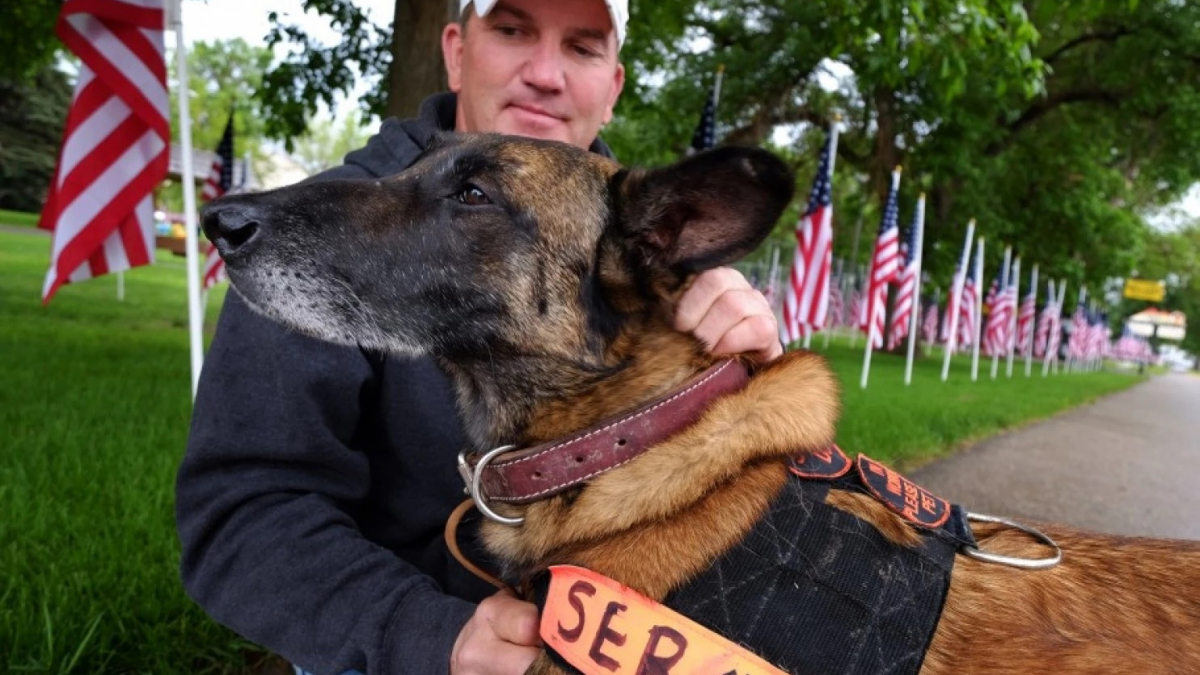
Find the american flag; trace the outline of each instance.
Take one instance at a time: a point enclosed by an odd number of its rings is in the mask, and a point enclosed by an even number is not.
[[[1017,352],[1022,356],[1028,356],[1032,347],[1032,341],[1036,309],[1035,288],[1023,298],[1018,315],[1017,324]]]
[[[850,300],[848,308],[846,325],[855,326],[859,326],[865,321],[866,305],[864,301],[864,295],[858,288],[852,288],[850,292]]]
[[[1033,354],[1035,358],[1044,358],[1047,350],[1052,328],[1056,321],[1055,316],[1057,309],[1051,299],[1048,299],[1041,312],[1037,322],[1036,333],[1033,346]],[[1051,294],[1053,294],[1053,286],[1051,286]]]
[[[888,286],[896,277],[899,271],[900,258],[898,236],[898,193],[900,178],[900,171],[894,172],[873,254],[870,268],[866,315],[859,328],[867,333],[873,348],[883,348],[884,339],[886,306]]]
[[[954,291],[960,282],[962,271],[960,266],[956,264],[956,267],[947,296],[947,306],[944,314],[945,320],[942,322],[938,340],[944,343],[950,341],[949,335],[951,319],[958,312],[961,301],[961,295],[956,296]]]
[[[998,274],[989,291],[986,303],[989,310],[985,331],[985,337],[982,346],[989,356],[1006,354],[1009,343],[1009,335],[1013,309],[1012,286],[1003,286],[1003,282]]]
[[[900,249],[901,257],[900,267],[896,280],[897,292],[893,312],[890,336],[890,347],[894,348],[906,341],[909,333],[909,321],[913,314],[917,288],[917,266],[914,259],[917,242],[919,210],[918,210],[911,225],[906,242],[902,244]]]
[[[154,246],[153,190],[166,176],[168,161],[168,100],[163,39],[164,14],[161,0],[65,0],[56,25],[56,33],[81,62],[55,174],[38,227],[54,231],[51,259],[42,292],[43,302],[48,302],[63,284],[151,263]]]
[[[231,191],[233,172],[233,116],[231,112],[217,148],[210,171],[200,197],[206,201],[220,197]],[[205,263],[202,286],[205,291],[226,279],[224,263],[216,247],[208,244],[205,249]]]
[[[212,165],[201,194],[201,198],[206,201],[215,199],[227,193],[231,189],[234,164],[233,159],[233,115],[231,114],[217,148]]]
[[[690,147],[689,152],[698,152],[712,148],[715,144],[715,119],[718,91],[718,84],[714,82],[705,103],[700,121],[694,132]]]
[[[976,329],[975,324],[977,311],[976,307],[978,300],[978,284],[973,270],[966,278],[962,290],[962,297],[959,303],[959,319],[958,323],[959,333],[959,346],[965,346],[974,345]]]
[[[839,284],[835,284],[830,287],[828,312],[830,324],[833,328],[845,324],[845,305],[842,292]]]
[[[784,304],[782,329],[785,343],[799,339],[805,332],[819,330],[824,327],[829,303],[829,289],[832,261],[832,219],[833,209],[831,199],[833,155],[836,150],[836,128],[830,132],[822,151],[816,176],[811,189],[807,207],[797,226],[796,233],[797,244]]]
[[[1067,344],[1068,356],[1072,359],[1077,360],[1085,358],[1089,341],[1088,331],[1089,323],[1083,304],[1078,304],[1072,318],[1072,330]]]
[[[935,302],[929,304],[924,314],[922,330],[922,340],[929,344],[933,344],[938,340],[939,314],[937,302]]]

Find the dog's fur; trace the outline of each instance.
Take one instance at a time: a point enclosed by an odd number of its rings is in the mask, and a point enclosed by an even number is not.
[[[205,209],[204,227],[223,252],[234,286],[256,309],[312,336],[410,355],[432,355],[453,380],[471,444],[479,451],[510,443],[525,446],[562,437],[663,394],[715,362],[695,339],[671,329],[674,303],[696,272],[736,260],[760,243],[791,198],[793,179],[781,162],[761,150],[720,149],[653,171],[626,171],[613,162],[562,144],[491,136],[462,136],[440,140],[407,172],[381,180],[322,183],[221,200]],[[522,580],[556,562],[586,566],[661,600],[743,538],[788,479],[787,458],[831,444],[839,410],[836,381],[820,357],[793,352],[758,370],[746,389],[716,401],[697,424],[623,466],[564,494],[525,506],[497,506],[504,514],[525,516],[523,526],[487,525],[485,542],[506,564],[509,577]],[[1048,571],[1023,571],[958,556],[945,608],[922,670],[923,674],[1080,673],[1200,673],[1200,544],[1103,536],[1045,526],[1064,549],[1064,563]],[[827,503],[857,515],[897,543],[913,546],[919,535],[879,502],[861,494],[833,490]],[[984,525],[975,531],[984,549],[1041,558],[1046,549],[1011,531]],[[559,672],[549,659],[541,658],[531,672]]]

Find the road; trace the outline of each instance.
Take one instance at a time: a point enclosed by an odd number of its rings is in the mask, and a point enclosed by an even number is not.
[[[1100,532],[1200,540],[1200,377],[1184,374],[1158,376],[1146,383],[1037,424],[987,440],[970,449],[909,473],[914,482],[972,511],[1027,520],[1055,521]]]

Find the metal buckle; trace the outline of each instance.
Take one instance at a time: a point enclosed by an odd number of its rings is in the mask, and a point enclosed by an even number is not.
[[[1037,570],[1052,568],[1062,561],[1062,552],[1060,548],[1053,540],[1043,533],[1033,528],[1005,518],[967,512],[966,516],[969,521],[995,523],[1004,525],[1026,533],[1053,549],[1055,554],[1051,557],[1039,559],[1031,559],[1019,558],[991,553],[982,550],[977,547],[967,546],[962,547],[963,554],[971,558],[986,562],[995,563],[1022,569]]]
[[[465,491],[469,494],[479,511],[486,517],[504,525],[515,526],[521,525],[524,521],[524,517],[505,517],[495,512],[488,506],[483,494],[481,482],[483,469],[497,456],[515,449],[516,445],[504,445],[493,449],[484,454],[472,469],[466,460],[465,451],[458,455],[458,469],[466,485]]]

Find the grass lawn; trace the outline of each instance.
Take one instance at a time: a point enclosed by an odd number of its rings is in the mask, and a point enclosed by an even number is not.
[[[184,266],[181,259],[159,252],[159,265],[126,273],[126,300],[117,302],[114,276],[63,287],[48,308],[38,300],[48,259],[49,237],[0,232],[0,515],[0,661],[0,672],[39,674],[86,673],[236,673],[250,670],[245,643],[213,623],[184,597],[177,577],[178,547],[173,525],[172,498],[174,474],[184,448],[190,409]],[[857,387],[862,351],[837,342],[827,353],[845,383],[845,409],[838,439],[848,452],[862,451],[879,459],[910,465],[997,431],[1137,383],[1136,377],[1114,374],[1064,375],[1058,377],[969,382],[967,361],[956,361],[949,385],[938,382],[940,359],[919,362],[911,388],[902,386],[903,360],[877,355],[868,392]],[[208,324],[212,327],[224,291],[220,288],[210,302]]]
[[[36,227],[39,218],[39,214],[0,209],[0,225],[21,226]]]

